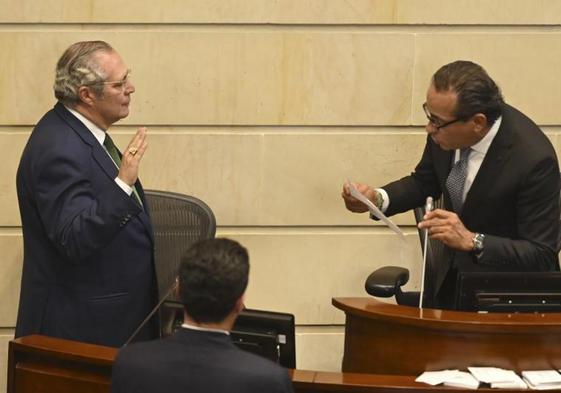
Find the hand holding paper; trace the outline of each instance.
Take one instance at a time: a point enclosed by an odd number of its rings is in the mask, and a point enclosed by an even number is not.
[[[404,235],[400,228],[396,225],[388,218],[367,198],[360,192],[354,186],[348,179],[347,184],[349,188],[350,192],[352,196],[366,205],[369,211],[372,215],[385,223],[391,229],[403,238],[404,238]]]

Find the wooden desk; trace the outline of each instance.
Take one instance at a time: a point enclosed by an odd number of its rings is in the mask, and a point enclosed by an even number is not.
[[[342,368],[344,372],[408,375],[417,375],[427,370],[439,370],[449,368],[465,369],[469,366],[495,366],[514,370],[561,369],[561,313],[533,314],[484,314],[438,310],[420,310],[416,308],[383,303],[372,298],[334,298],[332,302],[334,306],[344,311],[346,315],[344,355]]]
[[[35,335],[12,340],[9,345],[8,386],[8,393],[109,393],[111,368],[117,349]],[[415,376],[397,375],[382,375],[322,372],[303,370],[289,370],[296,393],[319,393],[323,392],[338,393],[461,393],[467,390],[444,387],[435,387],[414,382]],[[491,389],[478,389],[479,393],[491,393]],[[520,392],[500,389],[500,393],[518,393]],[[561,393],[561,389],[553,392]]]

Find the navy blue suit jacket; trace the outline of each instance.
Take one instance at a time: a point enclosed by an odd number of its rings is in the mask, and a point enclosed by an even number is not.
[[[121,349],[113,365],[111,393],[159,393],[178,392],[201,393],[254,393],[258,392],[277,393],[291,393],[293,389],[287,370],[270,361],[239,349],[232,342],[229,336],[218,332],[197,331],[181,328],[173,335],[163,340],[139,343]]]
[[[141,207],[133,196],[128,196],[114,181],[119,171],[105,150],[86,127],[59,102],[36,125],[23,152],[17,174],[17,189],[24,239],[24,258],[19,309],[16,330],[16,337],[35,333],[110,346],[121,346],[152,309],[156,295],[153,259],[153,233],[141,185],[137,181],[136,186],[145,208]],[[144,336],[151,336],[154,332],[143,332]]]

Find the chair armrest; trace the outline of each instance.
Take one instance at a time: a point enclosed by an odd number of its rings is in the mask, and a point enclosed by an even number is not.
[[[394,266],[387,266],[376,270],[370,274],[365,283],[365,290],[371,295],[377,297],[391,297],[402,292],[401,291],[400,287],[406,284],[409,278],[409,271],[405,268]]]

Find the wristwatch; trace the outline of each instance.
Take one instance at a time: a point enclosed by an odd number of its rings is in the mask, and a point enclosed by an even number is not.
[[[382,210],[383,205],[384,201],[382,194],[380,192],[376,191],[374,203],[374,205],[379,208],[378,209]]]
[[[475,234],[472,240],[473,242],[473,251],[476,255],[480,255],[483,252],[484,248],[484,241],[485,235],[480,233],[475,233]]]

